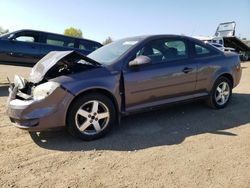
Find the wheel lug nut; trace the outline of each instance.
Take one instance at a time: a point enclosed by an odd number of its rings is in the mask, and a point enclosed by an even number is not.
[[[92,121],[94,120],[90,120],[90,123],[94,122]]]
[[[91,115],[89,113],[88,117],[91,118]]]
[[[98,118],[95,118],[95,121],[98,121]]]

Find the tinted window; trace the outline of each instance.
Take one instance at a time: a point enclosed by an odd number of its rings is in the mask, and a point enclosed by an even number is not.
[[[143,55],[149,57],[152,61],[152,63],[163,63],[176,60],[184,59],[188,57],[187,48],[185,42],[181,40],[177,39],[176,40],[172,39],[162,39],[160,40],[156,40],[149,43],[145,45],[142,49],[137,52],[136,56]]]
[[[39,33],[33,32],[19,32],[21,33],[12,34],[11,33],[9,37],[13,37],[14,36],[13,40],[17,41],[26,42],[38,42],[39,35],[37,34]]]
[[[138,56],[142,55],[150,57],[150,56],[161,57],[163,56],[162,52],[158,49],[154,47],[146,45],[146,46],[141,49],[141,50],[137,52],[136,56]]]
[[[28,42],[34,42],[35,40],[36,39],[32,36],[20,36],[14,39],[17,41]]]
[[[47,38],[46,43],[50,45],[63,46],[64,45],[64,41],[53,39],[48,39]]]
[[[101,47],[101,45],[97,43],[88,41],[80,40],[79,43],[79,49],[90,51],[94,51],[99,48]]]
[[[185,43],[183,41],[179,41],[178,40],[174,41],[169,41],[164,44],[169,48],[173,48],[177,50],[177,53],[179,58],[182,57],[180,58],[185,57],[187,57],[187,51]]]
[[[46,43],[50,45],[62,46],[66,47],[70,47],[74,48],[74,42],[75,40],[70,38],[56,35],[50,34],[47,35]]]
[[[69,43],[65,43],[67,47],[74,48],[74,42],[67,42]]]
[[[195,45],[195,51],[196,55],[204,55],[212,53],[211,52],[209,49],[203,46],[196,44]]]

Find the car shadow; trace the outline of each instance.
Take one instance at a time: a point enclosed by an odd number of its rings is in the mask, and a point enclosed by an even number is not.
[[[38,146],[51,150],[70,151],[86,151],[95,149],[98,150],[107,150],[128,151],[139,150],[156,146],[180,144],[188,137],[206,133],[215,134],[222,136],[239,136],[228,129],[240,126],[250,122],[250,113],[249,109],[250,101],[250,94],[234,94],[230,103],[226,108],[219,110],[214,110],[206,107],[203,102],[196,102],[174,106],[167,107],[162,109],[133,115],[123,118],[121,125],[116,127],[105,137],[98,140],[87,142],[71,137],[66,131],[48,132],[42,132],[30,133],[31,137]]]

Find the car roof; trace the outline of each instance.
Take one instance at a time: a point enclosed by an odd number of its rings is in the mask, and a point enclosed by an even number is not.
[[[69,38],[75,38],[73,39],[83,40],[91,42],[93,42],[101,44],[101,43],[98,42],[93,40],[82,38],[70,36],[65,35],[57,33],[55,33],[44,31],[29,29],[20,29],[22,30],[17,30],[10,33],[26,32],[36,32],[49,34],[58,35]]]
[[[199,41],[200,43],[200,40],[195,38],[184,35],[168,34],[157,34],[153,35],[144,35],[131,37],[127,37],[120,40],[138,40],[142,41],[147,40],[151,40],[163,38],[179,38],[188,39],[196,41]]]

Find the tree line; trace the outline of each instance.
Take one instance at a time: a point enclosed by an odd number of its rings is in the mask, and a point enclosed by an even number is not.
[[[77,37],[79,38],[83,38],[83,34],[81,30],[82,29],[78,29],[73,27],[70,27],[64,30],[64,35],[69,36]],[[114,41],[113,40],[111,37],[107,37],[102,43],[104,45],[108,44]]]

